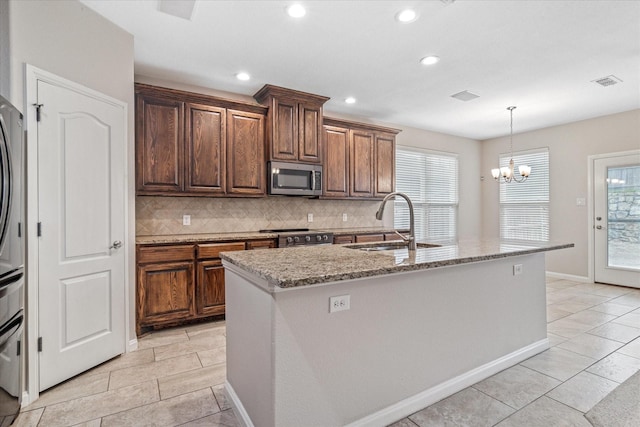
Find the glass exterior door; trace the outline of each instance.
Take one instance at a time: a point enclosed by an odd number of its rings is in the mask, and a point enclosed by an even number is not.
[[[595,281],[599,282],[631,286],[640,288],[640,155],[630,155],[595,160],[594,177],[595,201],[594,205]]]

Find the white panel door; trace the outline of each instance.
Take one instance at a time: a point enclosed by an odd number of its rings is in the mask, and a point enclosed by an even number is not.
[[[124,251],[121,247],[125,232],[124,143],[125,112],[122,107],[96,96],[38,80],[38,104],[42,104],[38,126],[38,199],[41,234],[38,239],[39,305],[39,334],[43,340],[39,360],[39,385],[41,391],[124,352],[125,348],[125,299]]]
[[[631,154],[623,156],[602,158],[594,160],[594,234],[595,278],[596,282],[628,286],[640,288],[640,154]]]

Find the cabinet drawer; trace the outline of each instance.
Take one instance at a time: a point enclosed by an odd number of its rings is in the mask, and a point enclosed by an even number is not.
[[[385,234],[385,240],[388,241],[401,241],[403,240],[398,234],[394,233],[387,233],[389,234]],[[401,233],[403,236],[408,237],[408,233]]]
[[[277,245],[276,240],[272,239],[267,239],[269,240],[258,240],[248,241],[247,244],[247,250],[267,249],[271,248],[275,248]]]
[[[355,237],[355,241],[356,243],[360,243],[377,242],[384,241],[384,235],[382,234],[370,234],[366,235],[356,235]]]
[[[198,259],[220,258],[219,257],[220,252],[231,251],[237,251],[245,249],[245,242],[231,242],[229,243],[204,244],[198,245]]]
[[[354,243],[354,236],[352,235],[337,235],[339,236],[334,236],[333,244],[337,244]]]
[[[139,264],[161,262],[188,260],[192,260],[194,256],[195,245],[172,245],[170,246],[139,246],[137,253],[138,257],[137,261]]]

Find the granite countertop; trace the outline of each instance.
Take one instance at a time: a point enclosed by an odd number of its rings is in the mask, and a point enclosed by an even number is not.
[[[207,241],[226,241],[239,240],[262,239],[273,239],[278,237],[278,233],[265,233],[257,231],[249,231],[245,232],[217,233],[182,234],[168,235],[158,235],[136,236],[136,244],[166,244],[195,243]],[[367,234],[386,233],[394,233],[394,228],[375,228],[354,228],[309,230],[312,231],[321,231],[330,232],[336,235]],[[404,232],[405,230],[399,230]]]
[[[275,233],[263,233],[256,231],[252,232],[218,233],[181,234],[177,235],[163,235],[141,236],[136,236],[136,244],[165,244],[188,243],[192,243],[216,241],[232,241],[258,239],[274,239],[279,236]]]
[[[573,247],[573,243],[507,241],[496,239],[460,241],[456,244],[425,248],[419,248],[412,257],[406,248],[383,251],[366,251],[348,248],[351,246],[364,247],[372,244],[358,244],[330,245],[273,249],[266,251],[252,251],[224,252],[220,255],[225,263],[232,264],[265,280],[271,292],[289,288],[403,272],[421,270],[489,260]]]

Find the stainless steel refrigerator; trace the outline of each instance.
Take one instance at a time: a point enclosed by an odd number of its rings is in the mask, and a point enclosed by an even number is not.
[[[22,114],[4,98],[0,96],[0,425],[10,425],[17,416],[20,407],[22,390],[22,357],[24,322],[25,318],[24,305],[24,283],[25,279],[24,262],[24,222],[25,208],[24,185],[24,130],[22,124]]]

